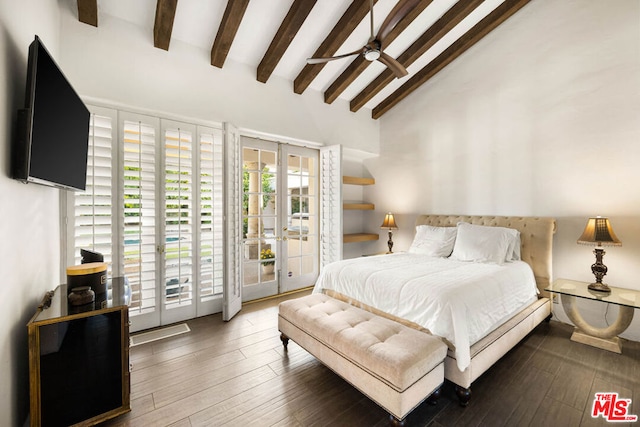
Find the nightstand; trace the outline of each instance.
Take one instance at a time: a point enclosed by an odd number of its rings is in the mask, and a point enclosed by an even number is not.
[[[558,279],[545,290],[560,295],[561,302],[566,314],[576,327],[570,340],[618,353],[622,353],[622,344],[617,336],[628,328],[633,318],[635,309],[640,307],[640,291],[629,289],[610,287],[612,292],[606,293],[588,290],[588,283],[564,279]],[[605,328],[597,328],[590,325],[583,319],[576,306],[576,298],[598,301],[619,306],[618,317],[614,323]]]

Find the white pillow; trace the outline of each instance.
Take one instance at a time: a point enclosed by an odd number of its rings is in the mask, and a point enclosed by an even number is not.
[[[519,259],[520,253],[520,244],[519,233],[517,230],[501,227],[483,226],[460,222],[457,226],[457,232],[455,244],[451,258],[462,261],[485,262],[493,262],[499,264],[515,259]]]
[[[457,231],[455,227],[437,227],[426,225],[420,225],[416,227],[416,233],[413,241],[408,251],[410,253],[427,255],[435,257],[446,257],[450,256],[454,246]]]
[[[516,261],[521,260],[521,245],[520,232],[514,229],[504,228],[504,230],[508,230],[511,237],[511,241],[507,251],[506,261]]]

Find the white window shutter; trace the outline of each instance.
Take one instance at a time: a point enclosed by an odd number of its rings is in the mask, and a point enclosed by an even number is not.
[[[115,111],[92,106],[89,127],[86,190],[81,192],[67,192],[67,213],[68,221],[67,248],[69,252],[67,258],[67,266],[81,264],[81,258],[80,250],[85,249],[101,253],[104,257],[105,262],[109,263],[109,275],[114,274],[111,270],[114,257],[114,240],[115,230],[114,201],[116,197],[113,183],[115,162],[113,147],[117,136],[117,115]]]
[[[199,126],[198,131],[199,148],[200,152],[198,173],[200,177],[198,196],[199,228],[199,248],[198,255],[200,263],[199,280],[200,297],[201,301],[207,301],[222,295],[223,291],[224,269],[224,162],[223,136],[221,130]]]
[[[193,304],[195,290],[193,286],[194,282],[194,232],[193,228],[194,212],[194,149],[195,126],[163,120],[162,127],[164,158],[163,200],[164,208],[163,232],[164,237],[161,243],[164,247],[162,251],[164,260],[164,290],[163,295],[166,308],[171,308]]]
[[[226,156],[225,172],[226,176],[226,221],[227,273],[225,279],[223,306],[223,320],[228,321],[241,310],[242,296],[241,269],[241,210],[242,184],[241,175],[242,171],[240,153],[240,138],[237,128],[226,122],[224,131]]]
[[[326,264],[343,259],[342,258],[342,148],[339,144],[333,146],[321,147],[320,152],[320,226],[321,233],[320,244],[320,266],[321,270]]]
[[[134,331],[221,311],[222,306],[227,252],[226,234],[225,211],[225,147],[222,127],[207,127],[89,105],[91,114],[88,144],[87,189],[83,192],[61,192],[61,230],[65,240],[61,273],[63,281],[65,267],[81,263],[80,248],[101,252],[109,264],[109,277],[126,276],[130,284],[131,295],[130,314]],[[232,268],[238,278],[241,271],[237,265]],[[234,162],[239,163],[238,150]],[[233,133],[237,142],[237,129]]]
[[[129,114],[121,122],[123,157],[121,165],[123,176],[121,201],[123,208],[122,228],[123,242],[123,270],[130,283],[132,295],[129,313],[133,316],[153,313],[157,316],[159,303],[156,288],[158,270],[156,255],[158,250],[156,217],[157,207],[156,175],[157,145],[159,122],[156,118]]]

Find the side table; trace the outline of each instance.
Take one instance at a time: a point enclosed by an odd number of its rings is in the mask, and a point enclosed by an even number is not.
[[[618,336],[628,328],[633,318],[635,309],[640,307],[640,291],[629,289],[610,287],[612,292],[606,293],[588,290],[588,282],[583,282],[564,279],[557,279],[546,291],[560,295],[561,302],[566,314],[576,327],[571,337],[572,341],[578,342],[617,353],[622,353],[622,344]],[[605,328],[598,328],[592,326],[584,320],[576,305],[576,298],[580,298],[614,304],[619,306],[618,317],[614,323]]]

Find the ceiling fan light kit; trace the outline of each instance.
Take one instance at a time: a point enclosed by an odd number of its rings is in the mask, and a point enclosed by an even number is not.
[[[382,46],[385,38],[393,28],[400,21],[418,4],[420,0],[400,0],[386,18],[380,27],[377,35],[374,33],[373,0],[370,0],[370,19],[371,35],[368,42],[362,49],[349,53],[330,57],[308,58],[307,64],[319,64],[328,62],[334,60],[362,54],[367,61],[373,61],[378,60],[390,69],[397,78],[405,77],[408,73],[405,67],[393,57],[383,52]]]
[[[369,49],[364,52],[364,56],[366,60],[370,61],[374,61],[380,58],[380,51],[377,49]]]

